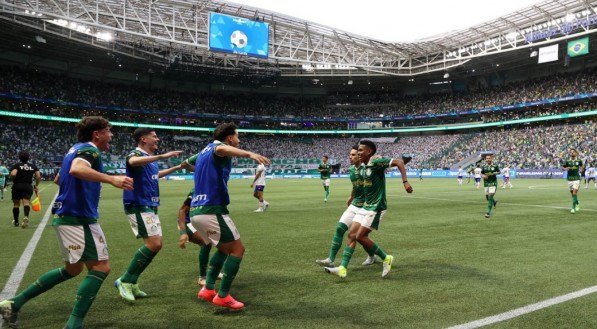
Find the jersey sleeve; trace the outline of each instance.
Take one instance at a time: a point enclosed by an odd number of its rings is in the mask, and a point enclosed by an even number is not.
[[[75,158],[80,158],[84,160],[89,163],[91,167],[95,169],[99,168],[100,164],[100,155],[98,150],[94,148],[82,148],[77,151],[77,156],[76,154]]]
[[[381,157],[383,158],[378,158],[373,160],[372,163],[372,167],[377,168],[384,170],[391,166],[392,159],[388,158],[385,158]]]
[[[195,166],[197,158],[198,158],[199,154],[195,154],[197,155],[194,155],[185,160],[189,165],[194,166]]]
[[[129,164],[129,160],[133,157],[137,157],[142,156],[142,154],[141,152],[137,150],[132,150],[126,157],[126,163]]]

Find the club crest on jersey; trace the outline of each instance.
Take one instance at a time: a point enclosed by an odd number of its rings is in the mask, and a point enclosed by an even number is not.
[[[372,173],[372,172],[371,168],[367,168],[366,171],[366,175],[370,176]]]

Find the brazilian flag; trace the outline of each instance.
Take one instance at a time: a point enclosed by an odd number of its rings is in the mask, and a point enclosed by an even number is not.
[[[584,55],[589,53],[589,37],[579,39],[568,42],[568,48],[567,46],[568,52],[568,56],[573,57]]]

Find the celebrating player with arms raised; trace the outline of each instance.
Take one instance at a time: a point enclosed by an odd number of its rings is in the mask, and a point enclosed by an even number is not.
[[[412,188],[407,179],[406,170],[406,164],[411,160],[410,156],[400,159],[381,158],[371,159],[376,152],[376,146],[372,141],[366,140],[361,140],[358,149],[358,154],[361,162],[365,164],[363,172],[363,181],[365,200],[363,207],[356,215],[350,228],[347,244],[344,250],[341,265],[338,267],[326,267],[325,271],[345,278],[347,274],[347,268],[357,243],[361,244],[368,253],[372,253],[380,257],[383,261],[383,266],[382,277],[384,277],[390,272],[394,257],[385,253],[374,241],[369,238],[369,235],[372,230],[377,230],[387,208],[386,195],[385,174],[385,170],[390,167],[398,167],[402,177],[404,188],[408,193],[412,193]]]
[[[160,221],[157,213],[160,202],[159,195],[159,179],[177,170],[181,166],[176,166],[159,171],[157,161],[180,155],[182,151],[174,151],[158,155],[154,155],[160,140],[154,130],[149,128],[138,128],[133,132],[133,137],[138,147],[129,153],[126,159],[126,176],[133,178],[135,187],[133,191],[124,191],[123,196],[124,209],[134,234],[138,238],[143,238],[144,244],[136,252],[126,272],[116,280],[114,284],[122,298],[130,302],[134,301],[136,297],[145,297],[148,295],[140,290],[137,282],[142,273],[149,265],[162,247],[162,230]]]
[[[77,291],[75,304],[65,329],[76,329],[83,328],[83,321],[110,269],[108,258],[108,248],[105,237],[98,221],[98,207],[101,187],[101,183],[108,183],[118,188],[129,190],[133,190],[133,180],[125,176],[110,176],[104,173],[100,152],[108,150],[113,136],[108,121],[101,117],[84,117],[77,125],[77,135],[79,142],[70,149],[64,158],[59,174],[56,179],[60,187],[57,197],[53,205],[54,218],[52,224],[56,231],[64,260],[64,266],[45,273],[26,289],[12,299],[0,302],[0,312],[10,328],[18,328],[17,316],[20,309],[26,302],[59,284],[80,274],[86,266],[88,274],[83,280]]]
[[[191,204],[191,222],[193,226],[200,234],[202,239],[209,242],[218,249],[210,260],[205,286],[198,292],[198,297],[219,306],[235,309],[240,309],[244,307],[243,303],[235,300],[229,293],[230,288],[240,266],[245,249],[235,224],[229,216],[228,205],[230,201],[227,184],[232,166],[232,157],[241,157],[250,158],[261,164],[270,164],[269,159],[258,154],[239,149],[240,142],[236,126],[232,123],[226,123],[218,126],[214,132],[215,141],[206,146],[200,153],[186,160],[182,165],[194,171],[195,192]],[[215,291],[215,282],[221,270],[223,271],[223,276],[219,291]]]
[[[337,253],[341,246],[344,234],[352,224],[355,216],[363,206],[365,199],[364,200],[363,174],[364,166],[361,162],[358,155],[358,144],[352,147],[349,156],[351,166],[349,167],[350,179],[353,186],[350,196],[347,201],[347,208],[342,215],[337,225],[330,249],[329,255],[327,259],[316,260],[316,263],[325,266],[333,266]],[[370,265],[374,263],[375,259],[375,255],[371,253],[362,265]]]

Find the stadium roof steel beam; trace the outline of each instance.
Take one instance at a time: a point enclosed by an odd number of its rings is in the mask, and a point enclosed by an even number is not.
[[[596,1],[580,0],[549,0],[470,28],[408,43],[389,43],[349,33],[319,24],[276,13],[223,1],[193,0],[0,0],[0,18],[19,24],[123,54],[166,66],[177,63],[193,66],[210,66],[232,68],[270,69],[287,76],[328,76],[385,75],[411,76],[446,70],[463,64],[474,58],[496,54],[595,32],[597,24],[577,24],[563,34],[530,41],[526,36],[539,30],[585,20],[597,15],[595,9]],[[208,26],[209,12],[216,12],[264,21],[270,23],[270,59],[260,59],[237,55],[208,52]]]

